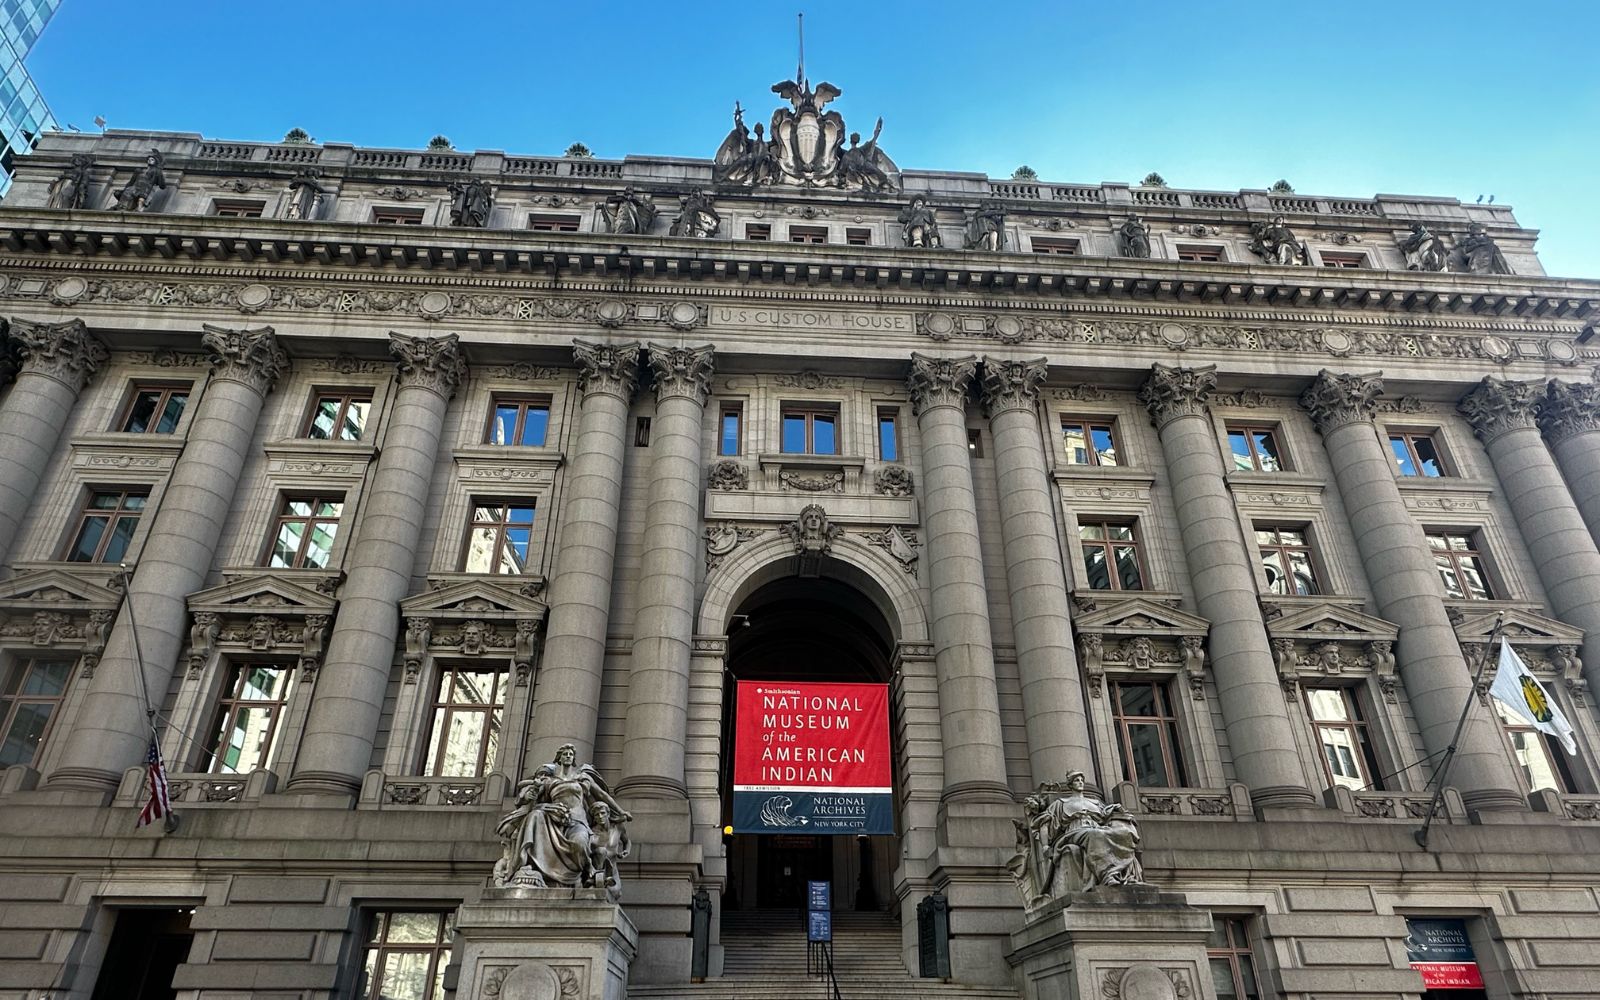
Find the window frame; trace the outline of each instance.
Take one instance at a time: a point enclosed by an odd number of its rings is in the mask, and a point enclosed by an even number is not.
[[[1190,788],[1188,771],[1184,762],[1180,723],[1171,691],[1173,684],[1172,678],[1143,678],[1132,680],[1108,678],[1112,725],[1121,763],[1123,780],[1142,788]],[[1139,726],[1152,726],[1158,734],[1163,767],[1169,779],[1176,779],[1175,783],[1164,785],[1145,785],[1140,781],[1134,759],[1130,723]],[[1154,715],[1126,715],[1121,698],[1123,686],[1149,686],[1158,712]]]
[[[128,486],[109,486],[85,485],[86,495],[80,503],[60,561],[69,562],[80,562],[90,565],[103,565],[109,562],[104,556],[108,541],[114,536],[116,523],[130,516],[135,525],[127,537],[127,544],[115,561],[120,562],[134,549],[144,515],[148,511],[152,488],[135,484]],[[103,515],[107,520],[106,529],[102,531],[92,559],[74,559],[74,555],[80,548],[79,544],[88,520]],[[119,499],[116,508],[96,508],[92,506],[95,496],[116,495]],[[137,496],[144,501],[131,515],[126,505],[128,498]]]
[[[1293,471],[1283,444],[1280,425],[1225,421],[1224,429],[1228,444],[1227,455],[1232,461],[1231,472],[1252,472],[1272,474]],[[1263,434],[1270,438],[1276,450],[1275,459],[1279,468],[1271,469],[1263,467],[1256,437]],[[1252,468],[1244,469],[1238,467],[1238,459],[1242,457],[1233,447],[1233,437],[1237,434],[1243,435]]]
[[[384,908],[367,911],[365,932],[363,937],[353,993],[355,1000],[382,1000],[385,996],[382,972],[387,954],[427,953],[428,961],[422,1000],[444,1000],[443,975],[449,963],[455,935],[456,909],[430,908],[407,909]],[[389,934],[393,916],[429,913],[440,918],[432,942],[390,941]]]
[[[1206,944],[1208,973],[1214,961],[1226,962],[1233,980],[1234,1000],[1249,998],[1260,1000],[1264,997],[1261,987],[1260,964],[1252,947],[1249,925],[1253,918],[1250,914],[1217,913],[1213,911],[1213,936],[1221,929],[1222,944],[1213,944],[1209,938]],[[1241,956],[1248,959],[1250,984],[1254,990],[1247,990],[1244,975],[1240,965]],[[1235,924],[1238,930],[1236,939]]]
[[[1071,238],[1030,236],[1030,250],[1033,254],[1055,256],[1082,256],[1081,240]]]
[[[1180,262],[1213,263],[1229,262],[1225,246],[1220,244],[1209,244],[1175,243],[1174,248],[1174,258]]]
[[[193,382],[150,380],[133,380],[126,400],[120,411],[114,427],[114,433],[146,435],[176,435],[188,411],[188,403],[193,394]],[[153,418],[144,430],[127,429],[140,398],[148,393],[158,394],[157,406],[152,412]],[[185,398],[170,431],[157,430],[161,422],[161,418],[174,395],[181,395]]]
[[[1128,464],[1122,450],[1122,442],[1115,417],[1102,417],[1071,413],[1061,413],[1058,420],[1063,448],[1063,465],[1073,469],[1088,468],[1126,468]],[[1069,442],[1069,424],[1082,428],[1087,461],[1081,463],[1072,461],[1072,447]],[[1100,449],[1094,443],[1094,431],[1103,429],[1110,442],[1110,451],[1113,461],[1107,464],[1102,458]]]
[[[855,246],[871,246],[872,229],[865,227],[847,227],[845,231],[846,245]]]
[[[1264,594],[1283,597],[1314,597],[1327,595],[1330,591],[1324,581],[1311,526],[1307,524],[1288,524],[1273,522],[1252,522],[1252,530],[1257,534],[1254,540],[1258,554],[1258,561],[1264,584]],[[1301,593],[1297,587],[1291,592],[1274,589],[1268,571],[1268,553],[1277,553],[1284,580],[1294,578],[1292,553],[1303,553],[1313,589],[1308,593]],[[1286,531],[1297,533],[1302,540],[1298,543],[1282,541],[1281,534]],[[1260,536],[1265,531],[1280,537],[1270,541],[1263,541]]]
[[[493,447],[543,448],[548,446],[550,425],[553,412],[552,398],[548,395],[513,393],[491,393],[487,422],[483,439],[483,444]],[[498,442],[493,438],[499,421],[499,411],[506,407],[515,407],[517,411],[513,427],[512,440],[504,443]],[[544,431],[537,443],[525,444],[520,441],[526,431],[529,410],[542,410],[544,414]]]
[[[1456,528],[1424,527],[1425,539],[1448,600],[1492,601],[1501,599],[1499,593],[1501,589],[1494,578],[1492,564],[1483,541],[1483,533],[1481,528]],[[1483,584],[1484,594],[1478,597],[1461,585],[1464,580],[1461,570],[1461,561],[1464,556],[1476,561],[1476,571]],[[1452,594],[1445,578],[1444,567],[1440,565],[1441,559],[1450,561],[1459,594]],[[1468,547],[1460,549],[1452,548],[1450,541],[1459,537]],[[1445,539],[1444,547],[1436,547],[1433,543],[1435,539]]]
[[[29,760],[17,760],[13,765],[36,767],[60,716],[71,686],[78,657],[29,652],[6,656],[0,666],[4,671],[4,683],[0,685],[0,702],[6,703],[0,711],[0,747],[4,746],[17,722],[18,711],[23,707],[44,704],[52,705]],[[37,664],[59,664],[65,668],[60,694],[53,695],[25,694],[25,685]],[[7,692],[13,678],[15,681],[15,693]]]
[[[1151,590],[1151,579],[1145,559],[1138,519],[1109,517],[1089,520],[1078,518],[1078,531],[1086,589],[1104,593],[1143,593]],[[1112,572],[1113,568],[1119,566],[1115,549],[1120,548],[1132,548],[1135,565],[1139,573],[1139,587],[1129,588],[1123,586],[1120,572]],[[1099,589],[1093,585],[1093,576],[1089,564],[1089,552],[1090,548],[1103,549],[1109,587]],[[1112,528],[1127,528],[1131,538],[1118,540],[1109,536]],[[1084,537],[1085,528],[1099,528],[1105,536],[1099,539]]]
[[[1368,255],[1364,252],[1342,251],[1333,251],[1319,251],[1321,266],[1340,269],[1362,269],[1370,267]]]
[[[813,245],[826,245],[830,243],[828,226],[821,226],[798,224],[793,224],[788,227],[788,242],[792,244]]]
[[[1331,787],[1342,785],[1352,791],[1383,790],[1383,775],[1378,762],[1377,752],[1372,739],[1370,713],[1363,710],[1363,692],[1349,685],[1318,684],[1301,684],[1301,701],[1311,732],[1313,747],[1317,754],[1322,774]],[[1359,771],[1366,772],[1356,776],[1363,779],[1359,788],[1340,781],[1344,775],[1335,775],[1328,759],[1329,744],[1323,742],[1323,730],[1348,732],[1359,753],[1352,761]],[[1319,720],[1312,706],[1312,692],[1337,692],[1348,718],[1344,720]]]
[[[742,401],[725,401],[719,404],[716,434],[716,454],[720,457],[735,457],[744,454],[745,446],[745,438],[744,405]],[[727,422],[730,418],[734,421],[733,434],[733,450],[728,450]]]
[[[843,454],[843,424],[840,404],[834,403],[786,402],[779,404],[779,453],[786,455],[808,455],[828,457],[836,457]],[[826,417],[831,420],[834,438],[832,451],[822,452],[815,449],[815,425],[817,417]],[[799,451],[787,449],[786,432],[787,423],[792,417],[802,418],[804,422],[804,449]]]
[[[215,217],[248,218],[263,218],[265,211],[265,202],[260,200],[218,198],[213,199],[211,215]]]
[[[1491,696],[1490,701],[1507,752],[1526,792],[1531,793],[1545,787],[1534,785],[1531,772],[1519,757],[1516,737],[1521,736],[1532,741],[1542,754],[1547,768],[1556,781],[1556,793],[1567,794],[1575,791],[1574,777],[1562,751],[1552,737],[1510,715]]]
[[[1386,444],[1397,478],[1408,480],[1423,480],[1455,477],[1440,441],[1440,433],[1436,430],[1414,430],[1386,427],[1384,431]],[[1425,463],[1415,445],[1417,439],[1426,440],[1433,451],[1435,463],[1439,470],[1438,476],[1431,476],[1422,471]],[[1396,443],[1402,444],[1407,454],[1407,459],[1418,472],[1406,473],[1396,452]]]
[[[255,770],[272,769],[276,764],[289,707],[300,678],[295,665],[290,661],[229,659],[222,664],[223,670],[217,703],[204,752],[205,773],[243,775]],[[238,711],[242,709],[267,709],[269,721],[264,741],[265,745],[253,767],[243,771],[231,766],[224,768],[225,737],[234,730]],[[242,695],[250,670],[274,668],[284,671],[283,686],[277,698],[246,698]]]
[[[372,206],[370,222],[376,225],[422,226],[424,217],[424,210],[419,208],[396,206]]]
[[[317,389],[313,391],[310,406],[297,437],[304,440],[356,443],[363,440],[374,404],[375,394],[371,388],[352,388]],[[344,428],[351,405],[365,403],[369,409],[362,420],[356,437],[348,438],[335,434],[325,437],[319,437],[313,433],[322,403],[328,400],[338,400],[332,425],[335,430]]]
[[[529,231],[541,232],[576,233],[580,231],[582,221],[581,216],[575,215],[544,213],[529,213]]]
[[[878,460],[887,463],[898,463],[902,461],[901,454],[903,450],[902,434],[901,409],[897,406],[877,406],[875,422]],[[888,440],[891,446],[887,455],[884,446],[886,425],[888,430]]]
[[[746,223],[744,233],[744,240],[751,241],[771,242],[772,237],[772,226],[767,223]]]
[[[467,511],[467,523],[462,555],[458,563],[461,572],[477,575],[512,576],[526,575],[534,560],[535,526],[538,522],[539,505],[535,496],[476,496],[468,496]],[[528,535],[523,567],[512,570],[500,569],[506,534],[513,526],[526,528]],[[497,532],[494,543],[490,550],[489,569],[474,569],[470,567],[475,531],[486,527],[495,527]],[[500,521],[479,521],[476,510],[487,507],[500,507],[506,512]],[[522,506],[533,511],[527,523],[511,521],[511,511]]]
[[[268,536],[264,553],[260,562],[263,567],[274,569],[302,569],[327,570],[332,563],[346,502],[346,493],[338,492],[336,501],[333,493],[284,492],[280,494],[280,501]],[[300,523],[305,525],[289,565],[274,565],[278,542],[285,524]],[[328,562],[320,566],[306,563],[306,557],[316,524],[330,524],[332,529],[327,531],[328,544]],[[302,516],[289,512],[289,506],[294,503],[309,503],[312,511]],[[317,511],[323,504],[337,504],[339,512],[336,516],[319,515]]]
[[[426,735],[420,745],[422,760],[417,773],[424,777],[474,779],[486,777],[499,762],[499,755],[505,752],[504,736],[507,732],[506,711],[514,676],[508,665],[501,662],[459,660],[438,662],[433,697],[429,706],[429,723]],[[485,716],[485,726],[479,734],[475,770],[468,775],[443,772],[444,759],[450,750],[448,730],[458,715],[473,714]],[[491,695],[499,700],[485,703],[459,702],[452,700],[456,687],[454,682],[459,673],[493,674],[494,680]],[[494,760],[488,759],[488,745],[491,731],[498,735]],[[436,737],[440,737],[437,749],[433,745]]]

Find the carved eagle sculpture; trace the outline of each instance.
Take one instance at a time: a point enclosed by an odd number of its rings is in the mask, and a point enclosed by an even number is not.
[[[809,83],[798,83],[791,80],[776,84],[771,87],[772,92],[789,101],[797,111],[802,110],[808,102],[818,111],[828,103],[842,95],[842,90],[827,82],[820,83],[814,92],[808,89]]]

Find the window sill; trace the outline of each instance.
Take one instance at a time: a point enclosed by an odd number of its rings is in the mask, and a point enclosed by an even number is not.
[[[1142,486],[1147,488],[1153,486],[1155,479],[1154,473],[1136,467],[1124,466],[1107,467],[1058,464],[1054,473],[1055,482],[1075,485],[1116,483]]]
[[[768,466],[802,466],[832,468],[836,469],[847,468],[864,469],[866,462],[866,458],[835,455],[800,453],[768,453],[759,455],[757,460],[764,468]]]

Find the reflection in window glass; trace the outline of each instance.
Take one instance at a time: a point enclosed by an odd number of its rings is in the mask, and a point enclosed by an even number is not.
[[[526,572],[535,513],[534,501],[479,501],[474,506],[463,570],[472,573],[520,574]]]
[[[73,664],[73,660],[49,658],[17,658],[8,664],[0,681],[0,769],[16,765],[34,765],[64,695]]]
[[[1066,465],[1115,466],[1120,465],[1114,430],[1111,421],[1096,421],[1070,417],[1062,417],[1062,430]]]
[[[430,776],[481,777],[496,764],[505,692],[505,671],[452,667],[441,672],[424,774]]]
[[[1084,522],[1079,525],[1088,582],[1091,589],[1110,590],[1144,590],[1139,544],[1133,525],[1108,522]]]
[[[1373,753],[1368,740],[1366,726],[1353,690],[1347,688],[1306,688],[1304,692],[1307,712],[1322,750],[1325,775],[1331,783],[1358,790],[1381,787]]]
[[[211,756],[208,769],[214,773],[242,774],[270,766],[279,732],[282,710],[288,699],[293,673],[289,666],[275,663],[247,663],[231,665],[208,752]]]
[[[373,914],[362,964],[362,975],[355,995],[362,1000],[445,1000],[444,978],[455,930],[455,915],[448,912],[412,912],[380,911]]]

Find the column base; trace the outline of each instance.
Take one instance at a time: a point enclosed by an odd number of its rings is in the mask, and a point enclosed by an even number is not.
[[[361,778],[330,771],[304,771],[295,773],[284,790],[288,793],[335,795],[353,798],[359,794],[362,783]]]
[[[946,786],[941,793],[941,802],[984,802],[1014,804],[1015,798],[1009,786],[1001,782],[979,781],[957,783]]]
[[[1469,812],[1529,811],[1529,802],[1516,792],[1508,789],[1487,788],[1461,792],[1461,796],[1463,803]]]
[[[653,775],[636,775],[623,778],[616,783],[615,792],[618,797],[645,799],[688,799],[687,785],[679,780]]]
[[[114,793],[121,783],[123,772],[116,772],[93,768],[82,768],[71,767],[57,769],[46,778],[43,787],[47,789],[78,789],[97,792]]]
[[[563,1000],[625,1000],[629,969],[638,951],[638,933],[633,923],[603,889],[531,888],[486,889],[481,902],[460,907],[455,930],[462,953],[455,995],[466,997],[559,997]]]
[[[1250,789],[1251,804],[1258,813],[1263,809],[1296,808],[1322,809],[1324,805],[1312,791],[1302,786],[1286,785]]]
[[[1057,1000],[1064,997],[1187,997],[1193,1000],[1216,1000],[1205,947],[1212,925],[1210,912],[1188,905],[1184,896],[1147,885],[1100,888],[1051,903],[1030,915],[1022,929],[1009,936],[1013,947],[1006,956],[1024,1000]]]

